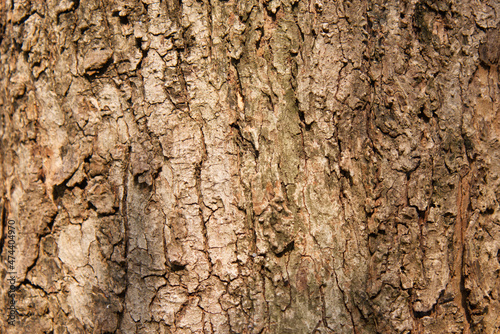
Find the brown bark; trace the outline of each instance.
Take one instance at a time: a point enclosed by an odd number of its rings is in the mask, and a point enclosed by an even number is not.
[[[1,333],[498,333],[500,329],[500,164],[499,3],[495,1],[420,0],[416,1],[229,0],[111,0],[0,1],[0,168],[1,220],[0,309],[7,309],[9,298],[9,221],[16,222],[16,305],[19,315],[14,326],[8,324],[6,311],[0,318]]]

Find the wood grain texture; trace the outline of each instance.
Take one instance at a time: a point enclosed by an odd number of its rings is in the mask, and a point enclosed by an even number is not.
[[[19,289],[16,293],[19,318],[15,328],[7,324],[5,314],[0,317],[0,333],[281,333],[498,333],[500,329],[500,91],[498,66],[500,5],[497,1],[419,0],[406,1],[234,0],[111,0],[0,1],[0,191],[3,223],[12,218],[19,227],[16,257]],[[2,242],[0,272],[0,309],[7,305],[7,246]]]

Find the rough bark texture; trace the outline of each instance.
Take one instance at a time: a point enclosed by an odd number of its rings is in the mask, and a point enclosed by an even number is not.
[[[500,84],[498,67],[500,52],[500,5],[499,1],[432,0],[355,0],[351,1],[305,0],[160,0],[0,0],[0,155],[1,233],[0,309],[7,305],[6,225],[9,218],[18,225],[16,264],[19,289],[15,294],[20,319],[11,327],[2,313],[0,332],[4,333],[500,333]]]

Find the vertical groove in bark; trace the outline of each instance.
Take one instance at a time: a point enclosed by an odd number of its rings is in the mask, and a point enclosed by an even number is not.
[[[124,250],[124,254],[128,254],[129,248],[128,242],[129,238],[129,234],[130,226],[129,228],[127,205],[128,195],[127,197],[128,190],[130,167],[130,154],[131,148],[129,145],[125,154],[124,161],[125,161],[124,166],[122,173],[122,197],[120,203],[120,214],[123,221],[124,231],[123,245]],[[126,280],[126,285],[124,290],[120,296],[120,302],[122,302],[127,293],[128,279],[128,269],[126,266],[124,274]],[[118,326],[116,327],[121,327],[123,319],[123,312],[120,312],[118,319]],[[122,264],[125,266],[127,264]]]

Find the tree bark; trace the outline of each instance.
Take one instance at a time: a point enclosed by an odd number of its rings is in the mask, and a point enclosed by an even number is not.
[[[500,331],[500,79],[498,67],[500,52],[500,3],[496,1],[296,0],[111,0],[9,0],[0,2],[0,171],[1,219],[0,309],[7,310],[13,297],[18,315],[11,326],[6,311],[0,316],[1,333],[496,333]],[[11,272],[15,271],[15,293],[9,293]]]

